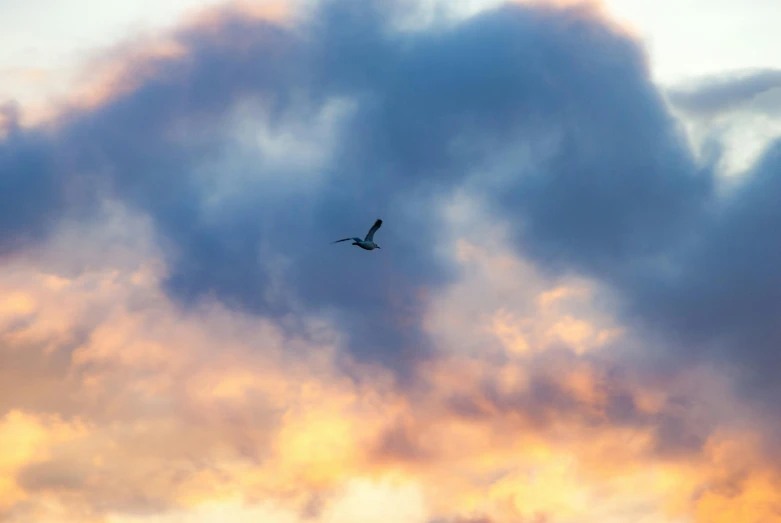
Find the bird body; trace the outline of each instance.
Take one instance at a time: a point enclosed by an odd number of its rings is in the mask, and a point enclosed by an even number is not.
[[[376,248],[380,248],[372,241],[368,242],[365,241],[359,240],[358,241],[354,241],[352,245],[356,245],[363,249],[368,250],[372,250]]]
[[[351,240],[353,241],[352,245],[356,245],[365,250],[369,250],[380,249],[380,246],[375,243],[373,239],[375,232],[379,229],[382,224],[382,219],[377,219],[372,227],[369,231],[364,239],[353,237],[346,238],[332,242],[333,243],[337,243]]]

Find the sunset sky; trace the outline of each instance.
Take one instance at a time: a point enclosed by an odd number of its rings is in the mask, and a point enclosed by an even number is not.
[[[442,0],[116,1],[6,0],[0,6],[0,523],[781,523],[781,31],[781,2],[771,0],[446,1]],[[377,217],[385,222],[374,238],[383,249],[368,252],[333,240],[365,233]]]

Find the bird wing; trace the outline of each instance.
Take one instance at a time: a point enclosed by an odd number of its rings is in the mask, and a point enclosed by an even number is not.
[[[382,220],[381,219],[377,219],[372,227],[367,234],[364,241],[373,241],[373,237],[376,231],[380,228],[382,224]]]
[[[358,238],[344,238],[346,239],[337,240],[330,243],[337,243],[346,241],[350,240],[355,241],[362,241]]]

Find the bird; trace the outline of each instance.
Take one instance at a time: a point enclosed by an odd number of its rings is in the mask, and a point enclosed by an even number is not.
[[[350,237],[332,242],[332,243],[336,243],[353,240],[352,245],[356,245],[366,250],[380,249],[381,247],[374,242],[374,233],[382,226],[382,219],[377,219],[363,240],[357,237]]]

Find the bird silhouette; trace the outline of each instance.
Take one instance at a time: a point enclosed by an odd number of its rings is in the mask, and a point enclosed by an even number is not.
[[[376,231],[382,226],[382,219],[377,219],[363,240],[357,237],[350,237],[332,242],[332,243],[336,243],[353,240],[352,245],[356,245],[366,250],[380,249],[380,246],[375,243],[373,238]]]

